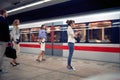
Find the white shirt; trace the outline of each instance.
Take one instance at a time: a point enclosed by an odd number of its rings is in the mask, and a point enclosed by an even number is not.
[[[13,26],[13,28],[11,32],[11,36],[14,40],[15,42],[17,38],[18,40],[20,37],[20,32],[18,27],[17,31]]]
[[[75,40],[74,36],[75,36],[73,29],[72,30],[71,26],[68,26],[67,32],[68,36],[68,42],[76,43],[75,42]]]

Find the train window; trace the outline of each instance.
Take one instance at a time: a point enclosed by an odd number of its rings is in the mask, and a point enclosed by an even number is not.
[[[37,42],[38,40],[38,35],[40,28],[31,28],[30,31],[30,41],[33,42]]]
[[[60,26],[54,26],[54,42],[60,42],[60,34],[61,30],[60,32]]]
[[[30,29],[21,29],[20,32],[21,32],[20,39],[21,42],[29,42],[30,40]]]
[[[60,42],[60,32],[62,31],[55,31],[54,34],[54,42]]]
[[[78,36],[80,37],[78,38],[76,38],[76,42],[88,42],[103,43],[120,43],[120,37],[119,39],[120,33],[119,35],[120,31],[120,28],[118,23],[116,26],[115,22],[116,24],[117,22],[118,21],[120,20],[112,20],[110,21],[106,21],[92,22],[88,24],[88,26],[87,28],[85,23],[79,23],[75,24],[77,25],[75,29],[74,28],[75,33],[77,31],[79,32]],[[47,26],[46,30],[47,36],[47,37],[46,41],[48,42],[52,42],[52,41],[56,43],[58,42],[58,43],[62,42],[60,43],[66,43],[68,38],[67,35],[67,25],[60,25],[56,26]],[[21,34],[20,38],[21,42],[29,42],[29,41],[33,42],[37,42],[38,38],[38,34],[40,29],[40,27],[36,27],[38,28],[30,28],[22,29],[20,30]],[[54,28],[53,29],[53,30],[50,29]]]
[[[46,29],[46,34],[47,38],[46,41],[48,42],[52,41],[49,39],[51,38],[50,35],[51,37],[50,31],[51,33],[50,27],[49,25]]]
[[[61,31],[60,30],[60,26],[54,26],[50,27],[47,27],[46,31],[47,33],[47,42],[52,42],[52,41],[56,43],[59,42],[60,42],[60,37]]]
[[[60,42],[62,43],[66,43],[68,39],[67,32],[68,25],[60,25]]]
[[[111,30],[111,21],[103,21],[99,22],[95,22],[89,23],[88,27],[89,26],[88,30],[89,28],[89,42],[98,42],[96,43],[105,42],[111,42],[110,36],[111,38],[111,32],[110,34]]]
[[[76,41],[77,43],[81,42],[85,42],[86,30],[86,24],[82,23],[76,23],[78,24],[74,24],[76,25],[76,30],[74,31],[79,33],[77,39],[76,37]]]

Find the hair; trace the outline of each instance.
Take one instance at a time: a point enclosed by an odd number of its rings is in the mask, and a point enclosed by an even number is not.
[[[41,25],[41,29],[44,29],[44,26],[46,25]]]
[[[12,24],[17,30],[18,28],[18,26],[16,26],[16,22],[20,20],[19,19],[15,19]]]
[[[2,15],[7,12],[5,9],[0,9],[0,14]]]
[[[68,20],[65,22],[69,25],[70,25],[76,21],[72,20]]]
[[[15,19],[12,24],[13,25],[15,25],[18,20],[19,22],[19,19]]]

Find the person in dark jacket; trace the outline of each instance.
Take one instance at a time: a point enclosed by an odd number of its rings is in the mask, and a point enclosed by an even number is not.
[[[2,9],[0,9],[0,72],[2,72],[2,68],[3,56],[8,43],[10,41],[9,30],[9,26],[6,18],[8,15],[6,10]]]

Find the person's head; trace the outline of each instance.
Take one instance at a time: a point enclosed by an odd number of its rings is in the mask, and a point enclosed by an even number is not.
[[[15,19],[13,22],[13,26],[18,26],[20,24],[20,20],[19,19]]]
[[[2,9],[0,9],[0,15],[4,16],[2,17],[7,17],[8,15],[6,10]]]
[[[75,21],[73,20],[67,20],[66,23],[73,28],[74,28],[75,24]]]
[[[45,29],[45,25],[41,25],[41,29]]]

